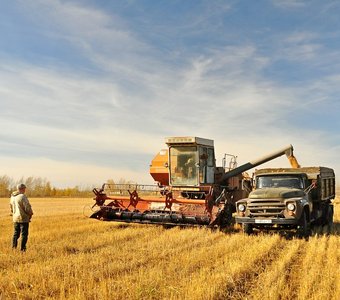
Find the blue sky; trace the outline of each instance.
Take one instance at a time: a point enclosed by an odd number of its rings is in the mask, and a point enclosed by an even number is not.
[[[3,1],[0,5],[0,117],[0,161],[2,172],[14,178],[37,176],[48,178],[55,186],[97,185],[109,178],[116,180],[123,178],[146,183],[152,182],[148,169],[151,159],[164,146],[164,137],[193,135],[214,139],[218,164],[225,152],[237,154],[239,165],[292,143],[297,157],[303,166],[320,165],[332,167],[339,173],[340,83],[340,3],[336,1],[273,0],[261,1],[95,1],[37,0],[33,1]],[[288,166],[286,159],[280,158],[265,166]]]

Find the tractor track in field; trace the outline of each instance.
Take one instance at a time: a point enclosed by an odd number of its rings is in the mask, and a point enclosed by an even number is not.
[[[300,244],[298,249],[297,249],[296,253],[292,258],[290,262],[287,266],[285,274],[285,281],[288,286],[289,286],[288,290],[292,293],[288,296],[292,299],[297,299],[298,297],[298,293],[299,281],[300,283],[298,271],[302,269],[300,267],[303,261],[303,255],[305,248],[304,242]]]
[[[228,283],[225,292],[222,296],[216,299],[253,299],[252,294],[255,288],[261,286],[261,283],[259,282],[261,275],[265,274],[268,270],[274,267],[278,259],[290,246],[290,242],[282,238],[281,238],[279,242],[263,255],[260,257],[254,260],[251,269],[245,270],[235,277],[232,283]],[[293,276],[297,276],[291,271],[297,266],[301,256],[303,250],[301,243],[298,248],[291,262],[292,262],[285,270],[285,279],[287,283],[292,284]],[[296,288],[292,285],[293,292],[296,294]],[[292,299],[294,299],[294,294],[292,294]]]
[[[251,269],[245,270],[240,273],[231,283],[228,283],[225,289],[225,293],[218,299],[247,299],[248,293],[251,289],[252,284],[257,281],[258,277],[273,263],[283,249],[282,240],[280,242],[274,245],[269,251],[265,253],[260,257],[254,260]]]

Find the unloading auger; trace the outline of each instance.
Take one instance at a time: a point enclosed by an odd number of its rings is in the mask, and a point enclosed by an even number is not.
[[[91,218],[113,221],[153,224],[191,226],[196,225],[206,225],[223,228],[229,225],[232,219],[232,213],[236,211],[235,205],[236,201],[247,197],[252,188],[252,179],[244,172],[259,165],[286,154],[292,166],[298,165],[293,153],[292,144],[286,147],[261,158],[231,169],[224,166],[217,167],[215,157],[213,140],[196,137],[170,137],[165,139],[168,149],[159,152],[152,161],[150,168],[150,173],[158,185],[122,184],[116,184],[104,183],[101,188],[93,188],[95,204],[99,209],[91,215]]]

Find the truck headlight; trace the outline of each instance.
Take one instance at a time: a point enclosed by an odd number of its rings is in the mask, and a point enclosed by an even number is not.
[[[240,204],[238,205],[238,209],[240,212],[244,212],[246,210],[246,206],[244,204]]]
[[[292,203],[290,203],[287,205],[287,209],[290,211],[294,211],[296,209],[296,205]]]

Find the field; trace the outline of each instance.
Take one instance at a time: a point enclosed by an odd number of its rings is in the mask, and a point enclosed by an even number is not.
[[[338,198],[335,210],[335,231],[330,237],[315,235],[307,241],[296,239],[288,240],[276,234],[262,234],[247,236],[239,232],[227,233],[205,229],[166,229],[160,226],[132,225],[110,222],[103,222],[87,218],[83,214],[83,205],[92,204],[92,199],[30,199],[35,213],[31,224],[27,253],[22,253],[11,250],[12,224],[8,206],[8,199],[0,199],[0,299],[319,299],[340,299],[340,202]]]

